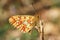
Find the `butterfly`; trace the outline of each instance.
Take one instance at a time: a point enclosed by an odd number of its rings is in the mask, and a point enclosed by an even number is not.
[[[28,32],[34,27],[35,23],[35,16],[29,15],[16,15],[9,18],[9,22],[12,26],[13,24],[13,27],[19,30],[21,30],[19,31],[25,33]]]

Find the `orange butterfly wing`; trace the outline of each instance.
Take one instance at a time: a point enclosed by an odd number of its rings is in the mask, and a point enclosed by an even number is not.
[[[16,28],[20,30],[20,31],[25,33],[31,30],[34,26],[34,21],[35,23],[34,19],[35,17],[34,16],[26,15],[18,15],[14,16],[13,15],[10,19],[9,17],[9,23],[11,24]]]

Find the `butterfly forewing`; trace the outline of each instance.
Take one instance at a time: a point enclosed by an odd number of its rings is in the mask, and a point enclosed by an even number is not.
[[[26,15],[15,15],[17,16],[13,16],[9,18],[9,23],[11,24],[16,28],[20,30],[20,31],[25,33],[26,32],[30,31],[34,26],[34,22],[35,22],[34,18],[36,18],[34,16]]]

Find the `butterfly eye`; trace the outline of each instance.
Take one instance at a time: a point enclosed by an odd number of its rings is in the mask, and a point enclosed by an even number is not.
[[[20,31],[25,33],[28,32],[34,27],[33,24],[35,21],[34,20],[34,16],[30,16],[29,14],[29,16],[23,15],[18,15],[14,16],[13,15],[10,19],[9,17],[9,23],[13,25],[15,28],[20,30]]]

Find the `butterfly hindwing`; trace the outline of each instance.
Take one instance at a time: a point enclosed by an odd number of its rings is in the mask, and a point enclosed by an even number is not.
[[[34,20],[35,17],[34,16],[26,15],[15,15],[17,16],[13,16],[9,18],[9,23],[13,25],[14,27],[18,29],[22,32],[27,32],[31,30],[34,26],[33,26],[35,21]]]

